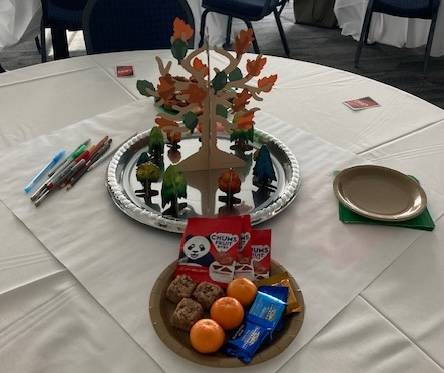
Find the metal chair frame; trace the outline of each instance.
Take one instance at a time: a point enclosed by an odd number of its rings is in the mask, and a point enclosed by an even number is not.
[[[267,12],[270,7],[272,0],[266,0],[262,12],[256,17],[247,19],[244,15],[238,14],[226,14],[228,18],[226,33],[226,40],[223,46],[226,50],[228,48],[231,42],[231,38],[232,22],[233,18],[238,18],[245,22],[248,28],[252,30],[254,38],[253,42],[253,46],[255,53],[260,54],[260,51],[251,21],[258,21],[264,18],[267,14]],[[290,57],[290,51],[280,18],[280,16],[285,6],[289,0],[280,0],[272,11],[274,15],[286,56]],[[203,13],[201,19],[200,38],[199,46],[200,48],[203,44],[205,34],[206,18],[209,12],[221,12],[206,8]]]
[[[374,4],[375,0],[369,0],[363,24],[361,31],[360,39],[358,45],[355,55],[354,63],[356,68],[358,68],[363,46],[367,43],[367,41],[370,29],[372,17],[374,12]],[[430,58],[430,54],[433,41],[439,7],[433,12],[433,0],[429,0],[430,13],[432,14],[432,17],[426,19],[431,19],[431,23],[429,31],[425,54],[424,65],[423,71],[425,75],[427,72]]]

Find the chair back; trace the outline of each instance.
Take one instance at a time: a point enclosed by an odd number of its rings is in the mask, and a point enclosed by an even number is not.
[[[178,17],[184,20],[194,29],[194,19],[190,8],[186,0],[89,0],[83,14],[83,26],[86,49],[89,54],[148,49],[164,49],[170,47],[170,39],[172,35],[173,20]],[[194,46],[192,37],[190,47]]]

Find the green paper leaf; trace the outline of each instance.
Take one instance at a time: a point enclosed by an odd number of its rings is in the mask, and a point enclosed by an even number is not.
[[[183,122],[188,129],[193,133],[194,130],[198,123],[198,118],[196,114],[190,111],[189,110],[182,118]]]
[[[223,71],[219,71],[215,76],[212,81],[212,86],[216,92],[224,88],[227,82],[227,74]]]
[[[236,81],[242,79],[243,76],[241,70],[237,67],[231,72],[230,72],[229,76],[229,80],[232,81]]]
[[[174,57],[180,62],[186,55],[188,50],[188,46],[187,45],[184,41],[180,39],[176,39],[173,43],[171,47],[171,50]]]
[[[145,96],[147,97],[151,97],[152,95],[148,93],[147,92],[146,90],[147,88],[153,91],[155,91],[155,89],[152,83],[146,80],[137,80],[136,87],[140,94]]]
[[[141,163],[138,167],[137,165],[136,176],[137,180],[140,182],[148,181],[149,182],[155,182],[159,180],[161,175],[161,171],[159,167],[153,163],[151,162]]]
[[[228,116],[228,110],[223,105],[219,104],[216,107],[216,114],[222,117],[227,118]]]

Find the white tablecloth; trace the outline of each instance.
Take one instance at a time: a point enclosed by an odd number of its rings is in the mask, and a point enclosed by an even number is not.
[[[6,47],[14,45],[24,39],[31,39],[39,34],[41,14],[41,0],[0,0],[0,51]],[[221,46],[224,42],[225,33],[227,22],[227,17],[214,13],[210,13],[207,18],[207,25],[210,37],[210,44]],[[196,33],[195,43],[199,42],[200,21],[203,10],[201,6],[201,0],[187,0],[194,16]]]
[[[156,371],[160,369],[153,360],[121,326],[122,322],[115,317],[132,298],[121,304],[113,303],[112,314],[103,308],[71,275],[4,206],[0,205],[1,230],[0,261],[0,359],[2,370],[13,372],[85,372]],[[387,270],[341,312],[307,344],[283,366],[282,371],[327,372],[353,372],[360,371],[383,372],[442,372],[441,349],[444,338],[440,297],[433,294],[442,294],[441,267],[444,258],[439,243],[442,238],[439,219],[437,231],[430,233],[403,230],[410,237],[420,236],[398,259],[389,246],[386,251]],[[418,175],[427,189],[441,191],[443,186],[433,168],[443,161],[438,134],[428,129],[443,128],[444,112],[397,90],[356,76],[316,65],[270,58],[270,71],[275,70],[287,78],[264,101],[268,111],[293,124],[374,161],[390,165],[389,158],[406,150],[407,172]],[[9,152],[33,138],[140,98],[133,94],[133,80],[115,78],[112,68],[118,60],[134,64],[137,78],[149,78],[156,74],[149,63],[153,56],[153,52],[135,52],[81,58],[47,64],[4,74],[0,78],[0,148]],[[314,253],[327,255],[321,262],[337,260],[338,269],[351,261],[360,262],[357,256],[364,249],[357,245],[357,251],[337,251],[344,237],[329,236],[332,244],[323,244],[313,248]],[[359,113],[343,110],[341,93],[354,98],[366,95],[368,86],[374,99],[385,98],[383,107]],[[295,209],[296,216],[290,211],[271,224],[280,235],[290,227],[298,229],[299,212]],[[410,301],[409,284],[413,275],[424,278],[424,287],[418,281],[413,306]],[[343,226],[346,230],[379,231],[400,233],[389,228]],[[300,234],[298,255],[309,252],[305,246],[311,233]],[[146,321],[131,313],[127,317],[125,327]],[[431,255],[434,265],[417,265],[421,254]],[[108,280],[109,290],[103,299],[111,299],[118,285]],[[111,274],[106,270],[97,274],[96,287]],[[91,261],[85,263],[85,270],[92,273],[99,262]],[[40,207],[54,209],[62,195]],[[80,198],[81,190],[76,187],[70,193],[74,201]],[[70,253],[70,244],[56,249],[65,256]],[[175,372],[183,362],[170,355]],[[338,296],[336,291],[322,296],[315,302],[323,302],[325,298]],[[80,268],[84,258],[80,255],[72,265]],[[141,285],[128,280],[131,285],[144,286],[149,294],[149,281]],[[123,219],[119,212],[111,209],[113,217]],[[33,107],[22,106],[24,96]],[[86,177],[82,184],[94,183],[93,179]],[[386,245],[374,247],[382,254]],[[366,274],[374,266],[369,262],[365,269]],[[415,110],[402,111],[415,104]],[[129,228],[135,225],[124,219]],[[313,105],[314,101],[322,101],[322,105]],[[145,331],[131,330],[134,335]],[[415,137],[427,133],[414,142]],[[340,122],[346,130],[341,132]],[[311,270],[316,270],[317,260]],[[313,294],[308,286],[305,291]],[[341,116],[340,121],[332,117]]]
[[[402,47],[413,48],[422,46],[426,44],[430,25],[430,20],[400,18],[378,13],[374,13],[368,39],[370,43],[377,42],[398,47]],[[334,10],[343,35],[352,36],[355,40],[359,40],[360,34],[367,6],[368,0],[336,0]],[[438,15],[431,55],[437,57],[444,55],[444,6],[441,6]]]

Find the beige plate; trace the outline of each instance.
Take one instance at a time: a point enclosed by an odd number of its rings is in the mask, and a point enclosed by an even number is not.
[[[362,165],[349,168],[342,171],[335,178],[333,187],[338,200],[347,207],[358,214],[375,220],[388,221],[403,221],[411,219],[421,214],[427,205],[427,199],[424,191],[420,185],[410,177],[402,173],[392,169],[380,166],[370,165]]]
[[[149,310],[152,323],[155,330],[159,337],[165,344],[170,349],[180,356],[186,359],[202,365],[228,368],[246,366],[239,359],[227,356],[222,353],[208,355],[200,354],[193,349],[189,341],[189,333],[177,329],[171,326],[169,321],[176,305],[167,300],[165,296],[166,290],[173,277],[177,262],[175,261],[164,270],[160,275],[154,285],[150,296],[149,305]],[[274,357],[280,353],[291,343],[298,333],[303,323],[305,306],[301,291],[296,292],[298,302],[302,307],[302,312],[286,316],[286,321],[282,330],[274,334],[273,343],[262,348],[255,356],[249,365],[260,363],[270,359]],[[272,260],[271,269],[271,274],[287,271],[281,265]],[[299,288],[293,277],[289,278],[295,290]]]

